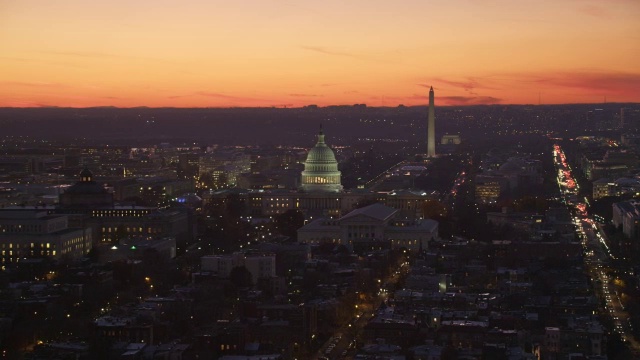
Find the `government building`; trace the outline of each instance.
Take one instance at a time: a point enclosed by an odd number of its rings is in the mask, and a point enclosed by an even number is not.
[[[119,205],[114,203],[113,193],[107,191],[104,186],[94,181],[92,172],[85,168],[80,174],[80,180],[66,190],[60,197],[60,207],[51,210],[55,213],[68,215],[72,224],[79,227],[91,227],[93,231],[93,239],[98,243],[116,243],[126,238],[155,238],[174,237],[188,233],[189,229],[187,212],[148,206]]]
[[[325,136],[321,127],[318,137],[316,145],[309,150],[304,166],[304,170],[301,175],[301,191],[308,193],[338,193],[342,192],[343,188],[341,184],[341,173],[338,169],[338,164],[334,152],[326,144],[324,140]]]
[[[174,250],[170,253],[175,257],[175,245],[177,240],[191,235],[187,211],[140,206],[126,206],[115,204],[113,196],[103,185],[96,182],[91,171],[85,168],[79,175],[79,180],[59,196],[59,207],[49,206],[12,206],[0,209],[0,261],[3,266],[20,262],[28,258],[77,259],[87,255],[91,249],[101,245],[110,247],[114,244],[135,244],[140,248],[154,247],[159,240],[165,243],[171,238]]]
[[[428,243],[438,238],[438,222],[430,219],[405,220],[398,216],[399,210],[377,203],[354,210],[338,219],[321,218],[312,221],[298,230],[298,242],[318,245],[325,244],[344,245],[352,251],[361,252],[389,249],[405,249],[413,252],[417,252],[428,249]]]
[[[92,249],[92,243],[91,228],[87,227],[80,228],[70,226],[68,216],[48,214],[47,209],[22,210],[24,209],[9,210],[3,209],[0,213],[0,266],[3,271],[7,265],[16,264],[29,258],[48,258],[57,260],[63,258],[74,259],[83,257]]]
[[[360,189],[349,190],[345,191],[341,183],[341,173],[338,169],[338,164],[334,152],[326,143],[324,131],[321,129],[317,136],[316,145],[309,150],[300,179],[300,187],[296,190],[272,190],[228,189],[206,193],[202,196],[204,203],[216,208],[223,208],[231,195],[245,203],[246,215],[259,217],[272,216],[283,213],[289,210],[299,210],[310,220],[320,218],[338,218],[352,211],[358,204],[376,202],[397,209],[397,217],[408,220],[424,218],[424,207],[429,200],[438,199],[438,194],[412,190],[402,190],[383,192],[377,192]]]

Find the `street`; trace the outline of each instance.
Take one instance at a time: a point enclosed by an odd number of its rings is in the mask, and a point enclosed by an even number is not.
[[[629,321],[629,315],[624,308],[608,274],[610,272],[609,265],[611,261],[615,260],[608,247],[600,226],[586,212],[584,203],[578,201],[577,197],[579,188],[571,172],[571,168],[566,161],[566,157],[560,146],[556,144],[554,148],[554,160],[558,174],[558,183],[563,200],[567,205],[573,208],[575,214],[574,221],[578,235],[582,240],[585,267],[589,274],[594,285],[595,296],[599,299],[604,300],[604,310],[610,317],[614,327],[612,331],[617,332],[635,355],[640,355],[640,343],[633,337],[631,325]]]

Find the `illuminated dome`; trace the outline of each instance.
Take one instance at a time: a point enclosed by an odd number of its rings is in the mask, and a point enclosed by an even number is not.
[[[86,167],[81,171],[80,176],[82,182],[88,182],[92,181],[93,175],[91,171],[87,168]]]
[[[304,171],[302,171],[302,190],[306,192],[338,192],[342,191],[341,178],[341,173],[338,169],[338,163],[332,150],[326,144],[324,140],[324,134],[321,127],[315,147],[311,148],[306,159]]]

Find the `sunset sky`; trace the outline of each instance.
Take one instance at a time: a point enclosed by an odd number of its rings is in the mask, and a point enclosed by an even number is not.
[[[371,106],[419,105],[428,102],[428,86],[434,86],[437,105],[548,103],[585,103],[608,102],[640,102],[640,1],[636,0],[328,0],[222,0],[109,0],[0,0],[0,106],[121,106],[180,107],[291,106],[365,103]]]

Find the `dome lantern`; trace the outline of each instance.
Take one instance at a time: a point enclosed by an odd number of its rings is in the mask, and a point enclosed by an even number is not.
[[[89,182],[93,181],[93,175],[91,171],[86,167],[80,172],[80,181],[83,182]]]

